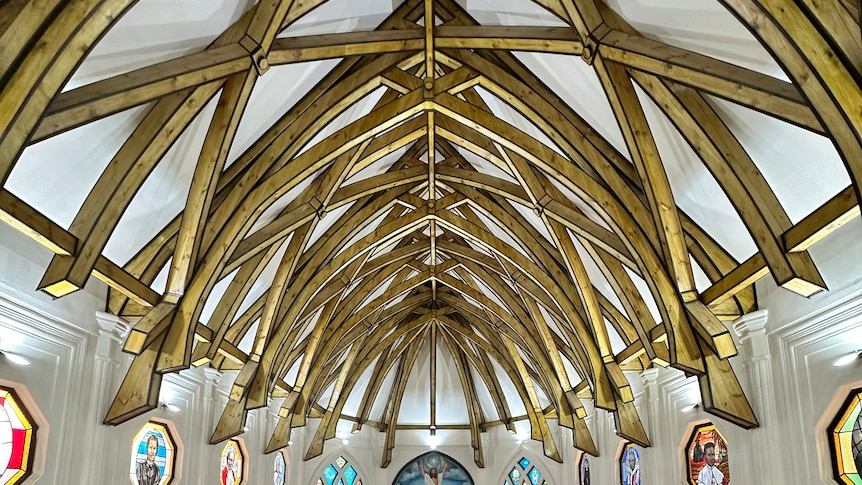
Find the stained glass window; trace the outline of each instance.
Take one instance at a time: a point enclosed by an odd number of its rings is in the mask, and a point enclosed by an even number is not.
[[[509,476],[513,483],[518,484],[520,483],[520,478],[521,472],[517,468],[513,468],[509,474]]]
[[[32,469],[31,459],[35,445],[36,426],[26,409],[11,388],[0,387],[0,485],[12,484],[22,482]]]
[[[239,440],[232,440],[228,440],[221,453],[220,476],[222,485],[240,485],[244,479],[244,467],[245,459],[244,448]]]
[[[532,484],[533,485],[540,485],[541,473],[538,469],[538,468],[534,466],[529,473],[529,477]]]
[[[504,479],[503,485],[548,485],[548,482],[543,479],[541,469],[524,456],[513,465],[508,474],[506,479]]]
[[[579,467],[579,485],[591,485],[591,477],[590,462],[589,458],[586,453],[581,452],[581,455]]]
[[[343,473],[343,475],[346,480],[347,485],[353,485],[353,483],[355,479],[357,474],[355,470],[352,466],[349,466]]]
[[[328,485],[332,485],[335,479],[338,475],[336,468],[331,464],[325,468],[323,474],[324,478],[325,478]]]
[[[157,421],[149,421],[140,429],[133,439],[131,452],[130,479],[135,485],[166,485],[172,481],[174,474],[174,469],[176,458],[176,446],[169,427],[166,423]]]
[[[840,483],[851,485],[862,485],[862,387],[851,392],[849,397],[836,417],[830,428],[830,444],[833,466],[836,477]]]
[[[317,481],[317,485],[362,485],[362,481],[359,477],[359,473],[353,465],[349,464],[349,460],[342,456],[338,456],[333,463],[328,464],[321,472],[321,476]]]
[[[724,437],[712,423],[705,423],[695,427],[689,438],[687,448],[688,475],[689,483],[693,485],[703,484],[710,485],[728,485],[730,481],[730,474],[727,443]]]
[[[640,454],[633,443],[629,442],[624,445],[620,458],[621,482],[622,485],[641,485],[640,464]]]
[[[283,452],[279,451],[276,455],[274,460],[273,477],[273,485],[285,485],[285,478],[287,461]]]

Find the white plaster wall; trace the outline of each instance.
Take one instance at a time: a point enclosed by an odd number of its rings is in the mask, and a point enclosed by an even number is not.
[[[641,376],[629,374],[636,390],[637,408],[655,446],[642,451],[643,484],[685,484],[681,447],[691,423],[712,419],[730,443],[731,475],[733,484],[791,483],[798,484],[836,483],[817,443],[822,440],[822,418],[840,387],[862,380],[862,362],[838,369],[831,366],[833,359],[862,345],[862,287],[858,262],[862,256],[862,223],[857,219],[811,250],[831,290],[806,300],[776,286],[767,278],[757,283],[758,297],[769,312],[762,338],[769,353],[758,359],[755,335],[739,341],[740,356],[731,361],[763,426],[747,432],[699,410],[683,415],[681,408],[699,399],[696,382],[669,368]],[[113,428],[99,425],[131,359],[120,351],[119,337],[101,328],[95,312],[103,309],[105,287],[93,282],[85,290],[56,301],[33,291],[52,254],[7,227],[0,225],[0,346],[14,334],[16,350],[34,361],[30,367],[16,367],[0,360],[0,379],[25,384],[50,424],[44,469],[35,482],[51,484],[81,483],[127,483],[131,439],[148,417],[157,416],[173,422],[184,445],[180,483],[218,483],[219,446],[206,445],[236,374],[223,375],[217,384],[201,368],[167,376],[163,388],[180,410],[174,414],[162,408]],[[310,419],[308,427],[293,430],[294,445],[288,448],[290,485],[312,485],[319,471],[341,453],[348,457],[368,484],[390,484],[401,467],[428,450],[426,432],[400,432],[389,468],[379,468],[384,435],[367,425],[344,446],[339,439],[328,441],[321,456],[303,463],[303,455],[318,422]],[[559,464],[545,457],[539,442],[528,441],[520,444],[500,426],[482,433],[486,468],[475,466],[467,432],[440,431],[440,450],[458,460],[479,484],[501,483],[504,475],[522,455],[539,465],[550,484],[576,483],[577,454],[569,430],[552,427],[565,464]],[[261,453],[275,425],[278,400],[270,408],[249,412],[248,431],[242,435],[249,452],[249,484],[270,483],[273,456]],[[612,415],[589,407],[587,421],[602,456],[591,459],[594,484],[619,483],[617,457],[621,441],[615,434]]]

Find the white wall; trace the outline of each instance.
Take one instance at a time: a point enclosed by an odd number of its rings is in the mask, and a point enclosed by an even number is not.
[[[838,390],[862,379],[862,362],[838,370],[830,365],[836,357],[862,346],[862,282],[858,270],[862,252],[862,223],[858,218],[811,251],[831,289],[807,300],[777,287],[767,278],[757,283],[758,298],[769,313],[754,315],[738,326],[750,329],[739,342],[741,353],[732,362],[763,426],[747,432],[699,410],[684,415],[679,409],[699,399],[696,381],[668,368],[629,376],[637,392],[637,407],[655,446],[643,451],[643,484],[685,484],[681,447],[691,424],[711,418],[728,440],[732,483],[739,485],[771,483],[834,483],[824,447],[823,423]],[[218,383],[201,368],[166,377],[163,388],[172,392],[171,402],[182,408],[174,414],[162,408],[114,428],[99,425],[131,359],[119,351],[120,341],[110,315],[95,316],[103,307],[105,288],[100,282],[91,283],[85,290],[56,301],[33,291],[52,254],[7,227],[0,225],[0,347],[11,345],[34,362],[30,367],[16,367],[0,359],[0,379],[25,385],[49,423],[47,442],[39,435],[48,455],[37,483],[57,484],[76,483],[127,483],[132,438],[148,417],[157,416],[174,422],[184,446],[180,483],[218,483],[219,446],[206,445],[235,375],[222,375]],[[357,466],[366,484],[388,484],[412,458],[427,451],[426,432],[399,432],[390,467],[379,469],[384,435],[367,426],[346,444],[331,439],[321,456],[306,463],[301,460],[318,421],[310,419],[308,427],[295,430],[289,453],[289,484],[312,485],[319,470],[343,452]],[[482,434],[486,467],[480,470],[473,462],[468,432],[440,432],[440,450],[458,460],[479,484],[500,483],[512,464],[523,455],[539,465],[550,484],[575,483],[577,455],[568,430],[554,428],[565,465],[544,458],[540,442],[518,443],[500,426]],[[614,433],[612,416],[604,411],[592,411],[587,421],[602,455],[591,460],[593,483],[618,483],[617,455],[621,441]],[[250,457],[249,483],[270,483],[273,456],[260,453],[275,425],[275,409],[263,409],[249,413],[249,431],[243,435]],[[765,318],[765,328],[758,332],[757,323]]]

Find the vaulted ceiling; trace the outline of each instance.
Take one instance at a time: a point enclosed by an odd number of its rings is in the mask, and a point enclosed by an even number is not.
[[[806,297],[827,287],[807,249],[857,215],[862,161],[860,4],[850,1],[697,0],[683,6],[576,0],[483,2],[444,0],[370,1],[262,0],[258,3],[135,0],[8,1],[0,7],[0,218],[55,253],[38,288],[58,298],[83,287],[92,275],[109,285],[107,310],[135,323],[123,348],[136,356],[104,422],[115,425],[156,407],[163,374],[203,365],[238,372],[212,442],[242,433],[246,412],[282,398],[279,422],[266,451],[286,446],[292,429],[321,418],[305,457],[316,456],[341,425],[372,425],[387,433],[382,466],[388,465],[398,429],[470,429],[477,464],[483,465],[481,431],[524,421],[550,457],[561,459],[548,420],[572,429],[576,448],[598,453],[585,422],[585,401],[614,414],[618,434],[646,446],[650,442],[635,408],[628,372],[668,365],[698,377],[704,409],[746,428],[758,423],[728,360],[738,353],[726,322],[758,307],[753,283],[764,276]],[[418,387],[425,403],[418,419],[413,405]],[[452,395],[464,414],[451,417]]]

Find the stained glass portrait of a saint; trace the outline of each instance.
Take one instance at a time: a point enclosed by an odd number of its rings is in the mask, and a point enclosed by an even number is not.
[[[728,485],[730,481],[730,472],[727,443],[724,437],[712,423],[705,423],[695,427],[687,443],[688,482],[693,485]]]
[[[236,440],[228,440],[221,453],[221,463],[220,480],[222,485],[241,485],[243,477],[243,466],[245,458],[240,443]]]
[[[173,478],[176,452],[176,446],[168,428],[164,423],[149,420],[133,438],[130,471],[130,481],[136,485],[165,485],[170,483]]]
[[[280,451],[275,454],[274,462],[273,475],[273,485],[284,485],[285,481],[286,465],[286,461],[284,453]]]
[[[591,474],[589,456],[585,453],[581,453],[581,456],[579,464],[579,485],[591,485]]]
[[[621,480],[621,485],[641,485],[641,457],[639,452],[633,443],[626,443],[624,447],[620,458]]]

